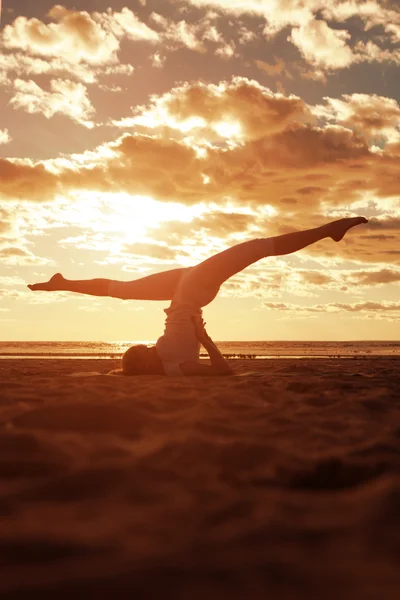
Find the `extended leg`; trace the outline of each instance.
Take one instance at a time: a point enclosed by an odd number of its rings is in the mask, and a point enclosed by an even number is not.
[[[47,291],[66,291],[95,296],[106,296],[124,299],[149,300],[171,300],[173,296],[178,283],[182,275],[186,270],[184,267],[154,274],[135,280],[127,282],[104,279],[80,280],[70,280],[66,279],[60,274],[55,275],[47,282],[27,286],[34,291],[42,290]]]
[[[313,229],[287,234],[270,238],[254,239],[234,246],[213,256],[192,268],[185,277],[184,284],[189,293],[193,293],[194,288],[216,290],[221,286],[223,282],[252,264],[268,256],[287,255],[298,251],[325,238],[331,238],[336,241],[340,241],[348,230],[357,225],[368,222],[362,217],[341,219]]]

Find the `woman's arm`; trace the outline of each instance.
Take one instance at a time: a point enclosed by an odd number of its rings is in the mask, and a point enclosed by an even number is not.
[[[203,346],[207,352],[210,358],[211,362],[211,367],[213,371],[219,374],[232,374],[233,372],[231,368],[228,363],[219,350],[211,338],[210,338],[207,333],[207,337],[201,342]]]
[[[203,346],[209,355],[211,362],[211,366],[203,365],[196,361],[189,361],[181,364],[180,367],[184,375],[228,375],[233,374],[233,371],[215,344],[206,331],[204,321],[201,319],[194,318],[193,322],[195,329],[197,338]]]

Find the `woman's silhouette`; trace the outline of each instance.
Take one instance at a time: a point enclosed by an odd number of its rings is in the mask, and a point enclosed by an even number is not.
[[[209,258],[193,267],[175,269],[155,274],[128,282],[100,279],[74,281],[65,279],[61,274],[56,274],[47,282],[27,286],[32,290],[59,291],[68,291],[97,296],[108,296],[123,299],[150,300],[171,300],[170,308],[165,309],[166,317],[164,334],[159,338],[154,346],[136,345],[129,348],[122,358],[122,370],[127,375],[149,374],[180,375],[225,375],[233,372],[206,331],[201,309],[212,301],[225,281],[250,265],[265,257],[291,254],[325,238],[331,238],[338,243],[350,228],[368,221],[363,217],[341,219],[313,229],[291,233],[275,237],[255,239],[238,244]],[[200,343],[204,346],[211,360],[211,366],[199,363]]]

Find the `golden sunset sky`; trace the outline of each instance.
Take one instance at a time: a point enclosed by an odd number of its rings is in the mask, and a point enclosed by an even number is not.
[[[56,5],[48,1],[3,0],[0,38],[0,340],[155,340],[162,332],[166,302],[140,302],[57,293],[31,292],[25,284],[46,280],[57,271],[72,280],[100,277],[128,280],[177,266],[190,266],[217,251],[252,237],[266,237],[318,225],[343,216],[364,215],[370,223],[351,231],[339,245],[327,239],[293,256],[265,259],[224,284],[219,297],[204,311],[209,331],[215,340],[301,340],[400,339],[400,3],[396,0],[142,0],[128,2],[81,0]]]

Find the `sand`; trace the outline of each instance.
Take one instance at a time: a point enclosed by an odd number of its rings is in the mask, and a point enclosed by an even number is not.
[[[224,599],[395,599],[400,589],[400,359],[362,358],[247,361],[233,361],[235,377],[209,378],[116,377],[105,374],[118,364],[111,360],[1,360],[0,405],[0,595],[2,599],[145,598],[205,600]]]

